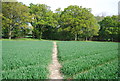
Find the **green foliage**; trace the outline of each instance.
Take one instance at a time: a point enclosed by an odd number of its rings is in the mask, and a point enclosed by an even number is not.
[[[83,8],[82,6],[72,5],[69,6],[62,11],[61,8],[56,9],[55,12],[51,11],[50,6],[48,6],[44,4],[32,4],[31,2],[30,6],[27,6],[21,3],[17,2],[3,2],[2,5],[2,14],[0,14],[0,18],[2,15],[2,35],[5,39],[6,38],[12,39],[10,38],[25,37],[30,33],[31,33],[31,37],[39,39],[43,39],[62,40],[92,40],[92,38],[97,37],[99,37],[95,39],[109,41],[118,41],[120,32],[119,34],[119,29],[120,23],[118,20],[118,16],[107,17],[103,18],[105,17],[96,16],[96,17],[91,13],[91,9],[89,8]]]
[[[2,80],[2,72],[1,74],[2,70],[2,41],[0,39],[0,80]]]
[[[74,79],[114,79],[118,78],[117,74],[118,72],[117,68],[118,68],[118,50],[118,43],[98,42],[76,42],[70,41],[72,42],[58,42],[58,56],[59,60],[62,65],[61,72],[63,73],[64,77],[64,78],[69,79],[69,78]]]
[[[33,17],[33,21],[31,23],[34,28],[33,33],[34,37],[40,39],[42,38],[43,33],[47,28],[45,27],[51,27],[49,26],[53,27],[56,27],[57,22],[53,17],[53,13],[50,9],[50,7],[44,4],[39,4],[33,5],[35,4],[30,4],[30,8],[29,6],[30,10],[30,14],[33,15],[32,19]]]
[[[2,5],[2,29],[3,37],[7,37],[7,38],[11,39],[11,37],[19,37],[19,33],[24,33],[24,31],[23,29],[27,30],[28,28],[29,16],[29,12],[27,11],[29,11],[28,7],[21,3],[15,2],[3,2]],[[28,33],[26,30],[25,32]]]
[[[71,6],[73,5],[69,6],[66,8],[64,10],[61,14],[61,26],[63,30],[63,31],[67,31],[72,33],[75,37],[75,40],[77,40],[79,35],[83,37],[92,37],[93,35],[97,35],[97,33],[99,28],[97,27],[99,27],[96,20],[91,12],[91,10],[86,8],[82,8],[80,5],[80,7],[75,5],[76,6]]]
[[[3,41],[2,56],[2,64],[3,72],[2,70],[3,78],[4,79],[47,79],[49,74],[48,68],[47,68],[50,62],[51,62],[52,48],[52,42],[36,41]]]
[[[82,78],[89,79],[118,79],[117,75],[118,76],[117,72],[118,74],[118,66],[117,62],[118,64],[118,59],[115,59],[115,60],[108,62],[107,62],[104,64],[100,65],[95,68],[91,69],[90,70],[83,73],[76,74],[74,77],[74,79]]]
[[[120,28],[119,30],[120,24],[120,22],[118,20],[118,16],[111,16],[113,17],[108,16],[106,17],[101,21],[99,22],[100,26],[99,37],[100,35],[100,40],[105,40],[118,41],[119,37],[119,36],[120,32],[119,34]]]

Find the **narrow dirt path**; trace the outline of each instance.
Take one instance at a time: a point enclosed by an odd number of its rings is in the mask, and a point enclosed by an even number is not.
[[[57,47],[56,42],[53,42],[54,46],[53,49],[52,60],[52,64],[50,64],[49,68],[50,74],[49,78],[52,79],[63,79],[63,77],[61,75],[60,70],[61,66],[59,62],[58,63],[57,55],[58,51],[57,53]]]

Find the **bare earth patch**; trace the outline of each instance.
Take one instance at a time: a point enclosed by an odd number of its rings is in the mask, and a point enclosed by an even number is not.
[[[54,46],[53,49],[52,60],[52,64],[49,65],[50,76],[48,77],[51,79],[63,79],[63,77],[61,75],[60,70],[61,66],[59,62],[58,63],[57,54],[57,47],[56,42],[53,42]]]

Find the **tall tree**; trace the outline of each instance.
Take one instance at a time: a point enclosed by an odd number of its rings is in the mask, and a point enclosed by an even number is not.
[[[20,28],[26,25],[28,25],[29,19],[28,20],[29,16],[29,11],[28,7],[21,3],[15,2],[3,2],[2,5],[2,15],[3,13],[2,17],[2,21],[3,27],[2,25],[3,29],[2,27],[3,31],[3,34],[9,38],[10,40],[12,36],[16,35],[17,32],[17,34],[21,31],[17,31],[22,29]]]
[[[33,15],[33,22],[32,20],[31,24],[34,28],[33,33],[34,38],[36,38],[41,39],[44,31],[46,30],[46,26],[51,26],[55,27],[57,25],[54,23],[58,23],[57,22],[53,17],[53,13],[50,9],[50,7],[44,4],[30,4],[30,8],[29,6],[30,10],[30,14]]]
[[[118,20],[118,16],[111,16],[113,17],[108,16],[106,17],[101,21],[99,22],[100,26],[100,30],[99,33],[100,40],[104,40],[108,41],[109,40],[114,41],[118,41],[118,36],[120,33],[119,34],[120,28],[119,30],[120,24],[120,22]]]
[[[82,8],[80,5],[80,7],[75,5],[76,6],[71,6],[73,5],[69,6],[66,8],[64,10],[61,14],[61,22],[62,20],[61,24],[61,28],[66,31],[71,32],[74,36],[75,40],[78,40],[78,37],[79,35],[84,36],[87,38],[88,37],[90,37],[97,34],[99,27],[97,23],[95,18],[94,17],[91,13],[90,11],[92,10],[86,8]]]

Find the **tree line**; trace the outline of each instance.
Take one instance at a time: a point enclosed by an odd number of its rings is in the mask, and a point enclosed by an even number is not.
[[[118,15],[109,16],[105,17],[95,16],[91,13],[91,9],[89,8],[83,8],[82,6],[72,5],[69,6],[63,10],[61,10],[61,8],[56,9],[53,13],[53,11],[51,11],[50,6],[48,6],[44,4],[32,4],[32,3],[28,6],[25,5],[25,4],[18,2],[2,2],[2,37],[11,39],[12,38],[16,38],[30,36],[35,39],[40,39],[59,40],[92,40],[111,41],[118,41],[119,37],[119,30],[120,23],[118,17]]]

